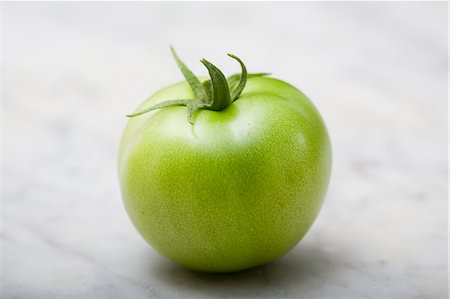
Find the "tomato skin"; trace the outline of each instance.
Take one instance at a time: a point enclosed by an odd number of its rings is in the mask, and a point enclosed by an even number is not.
[[[134,225],[145,240],[161,254],[190,269],[209,272],[233,272],[265,264],[278,258],[295,246],[307,232],[320,210],[329,180],[331,168],[331,146],[326,128],[317,110],[305,95],[291,85],[276,79],[264,77],[249,78],[239,99],[222,111],[200,110],[195,113],[193,126],[186,119],[186,107],[166,107],[130,120],[122,137],[119,153],[119,174],[124,205]],[[193,98],[192,90],[185,81],[163,89],[144,102],[137,110],[168,99]]]

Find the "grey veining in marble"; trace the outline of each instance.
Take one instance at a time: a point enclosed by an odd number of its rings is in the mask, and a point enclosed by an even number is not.
[[[2,260],[1,299],[87,298],[92,299],[145,298],[448,298],[447,230],[447,81],[448,77],[447,6],[446,2],[254,3],[62,2],[3,3],[2,178]],[[334,155],[333,176],[325,204],[315,224],[301,243],[285,257],[267,266],[232,275],[212,275],[188,271],[162,258],[142,240],[132,226],[122,206],[116,170],[116,154],[120,135],[128,114],[145,98],[159,88],[182,79],[167,48],[173,43],[185,61],[198,75],[206,72],[198,60],[204,56],[230,73],[239,69],[225,54],[231,52],[240,55],[251,72],[269,71],[303,90],[321,111],[331,134]]]

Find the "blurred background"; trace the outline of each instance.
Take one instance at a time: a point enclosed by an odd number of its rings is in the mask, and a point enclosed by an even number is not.
[[[447,298],[447,218],[448,22],[446,2],[287,2],[281,3],[259,2],[134,2],[54,2],[16,3],[3,3],[2,24],[2,142],[2,298],[262,298]],[[236,63],[224,54],[231,52],[242,58],[250,72],[271,72],[274,77],[290,82],[310,97],[325,119],[332,139],[334,160],[331,184],[323,209],[312,229],[297,247],[286,256],[271,265],[232,275],[210,275],[188,271],[162,258],[145,243],[132,226],[122,205],[116,168],[118,141],[126,122],[125,115],[158,89],[183,79],[168,50],[171,43],[185,62],[198,76],[207,72],[198,60],[204,56],[228,74],[240,71]]]

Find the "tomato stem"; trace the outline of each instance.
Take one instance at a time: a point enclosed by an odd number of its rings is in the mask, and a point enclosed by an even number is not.
[[[266,76],[269,73],[248,74],[245,65],[238,57],[232,54],[227,55],[236,60],[241,65],[241,74],[236,74],[226,78],[220,70],[206,59],[202,59],[201,61],[207,69],[211,79],[202,82],[192,73],[177,55],[173,47],[171,47],[171,51],[176,62],[183,75],[194,93],[194,99],[180,99],[163,101],[145,109],[126,116],[133,117],[141,115],[153,110],[159,109],[170,106],[187,106],[187,119],[193,125],[193,116],[196,111],[200,109],[205,109],[217,111],[224,110],[236,100],[237,100],[245,87],[248,77]]]
[[[219,69],[205,59],[200,60],[204,64],[208,71],[211,79],[205,82],[203,86],[207,91],[208,101],[208,105],[204,107],[211,110],[220,111],[231,105],[232,102],[228,84],[224,75]]]

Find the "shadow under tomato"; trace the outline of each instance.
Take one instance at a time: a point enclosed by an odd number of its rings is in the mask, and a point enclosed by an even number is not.
[[[336,254],[321,250],[308,244],[302,244],[282,258],[268,265],[233,273],[217,274],[198,272],[189,270],[164,259],[160,260],[151,266],[158,284],[164,285],[166,290],[183,291],[183,298],[196,298],[224,296],[229,297],[288,297],[304,285],[308,285],[309,292],[319,289],[327,280],[336,275],[340,264],[339,258]],[[306,289],[304,295],[309,296]]]

